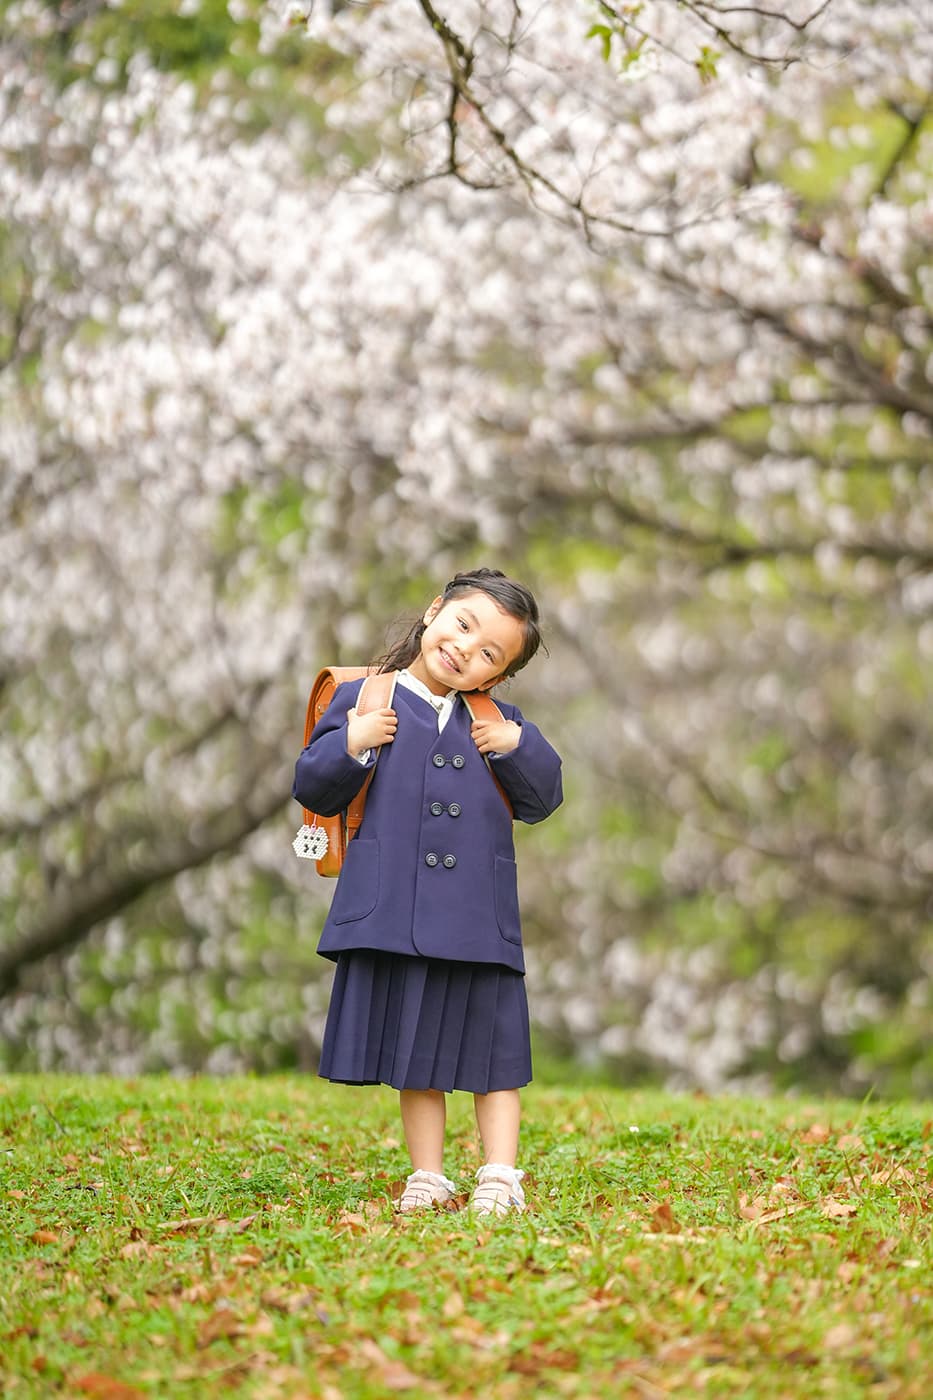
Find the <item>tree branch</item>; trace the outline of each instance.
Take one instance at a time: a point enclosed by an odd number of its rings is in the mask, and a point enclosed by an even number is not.
[[[418,0],[419,6],[442,44],[453,90],[448,109],[447,123],[450,129],[448,163],[446,167],[404,184],[403,189],[446,174],[475,189],[492,189],[498,187],[493,183],[477,182],[465,174],[457,154],[458,140],[457,110],[461,102],[471,109],[531,195],[536,187],[555,198],[581,226],[587,242],[592,243],[591,228],[601,227],[643,238],[668,238],[674,233],[694,228],[709,215],[700,216],[661,228],[644,227],[604,214],[597,214],[584,204],[582,192],[575,197],[566,193],[539,169],[531,165],[520,156],[502,129],[490,116],[483,101],[471,85],[475,56],[457,33],[438,12],[430,0]]]
[[[916,142],[924,122],[933,112],[933,106],[928,104],[920,108],[916,116],[912,118],[903,107],[893,102],[889,102],[887,107],[905,123],[905,130],[900,143],[892,154],[877,189],[877,194],[883,196],[887,194],[888,188],[900,165],[906,158],[912,147]]]
[[[151,889],[185,871],[201,867],[216,856],[234,849],[253,831],[288,804],[286,770],[278,755],[269,755],[244,776],[244,799],[201,819],[198,835],[152,837],[153,850],[135,861],[132,855],[60,888],[49,907],[20,936],[0,951],[0,997],[14,992],[24,971],[50,955],[62,953],[77,945],[96,925],[128,908]]]

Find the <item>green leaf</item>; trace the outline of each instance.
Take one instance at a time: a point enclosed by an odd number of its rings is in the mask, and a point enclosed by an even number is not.
[[[604,61],[608,62],[610,57],[613,32],[611,28],[606,25],[600,24],[593,24],[587,32],[586,38],[598,37],[601,41]]]
[[[621,61],[621,71],[625,72],[637,62],[642,55],[648,36],[644,35],[634,44],[628,47]]]
[[[699,57],[694,61],[703,84],[707,84],[718,78],[717,61],[723,55],[705,45],[701,47]]]

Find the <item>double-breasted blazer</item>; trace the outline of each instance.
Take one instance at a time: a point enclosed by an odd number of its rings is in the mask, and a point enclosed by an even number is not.
[[[512,820],[470,733],[471,717],[459,697],[445,727],[438,733],[436,713],[428,702],[399,684],[392,703],[399,719],[395,738],[361,764],[346,748],[347,716],[361,690],[362,680],[341,684],[297,761],[292,795],[308,809],[330,817],[346,807],[377,763],[358,834],[350,843],[317,951],[335,960],[340,951],[363,948],[436,958],[501,964],[524,973]],[[497,701],[504,716],[522,726],[517,749],[490,760],[519,820],[534,824],[548,816],[562,802],[561,759],[539,730],[515,706]]]

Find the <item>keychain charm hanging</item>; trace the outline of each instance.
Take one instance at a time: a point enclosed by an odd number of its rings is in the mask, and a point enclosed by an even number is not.
[[[327,832],[324,827],[303,824],[298,831],[292,844],[296,855],[300,858],[318,861],[326,855],[329,845]]]

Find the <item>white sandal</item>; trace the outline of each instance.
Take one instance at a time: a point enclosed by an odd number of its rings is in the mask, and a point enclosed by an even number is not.
[[[454,1198],[457,1188],[453,1182],[441,1174],[419,1169],[407,1177],[405,1187],[398,1203],[398,1211],[405,1213],[446,1204]]]
[[[469,1207],[476,1215],[487,1215],[504,1216],[513,1211],[520,1213],[525,1212],[526,1204],[521,1182],[525,1174],[522,1170],[502,1164],[489,1163],[479,1168],[476,1174],[477,1182],[470,1199]]]

